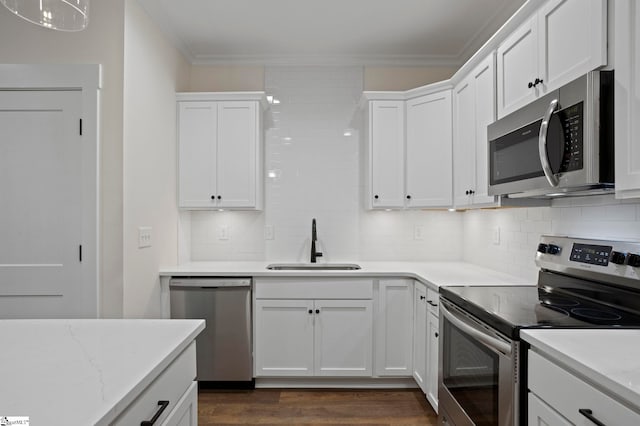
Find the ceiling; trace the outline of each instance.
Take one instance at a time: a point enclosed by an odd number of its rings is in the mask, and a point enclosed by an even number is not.
[[[404,66],[409,65],[458,66],[471,56],[526,0],[138,0],[144,9],[191,62],[195,64],[244,63],[264,64],[339,63]]]

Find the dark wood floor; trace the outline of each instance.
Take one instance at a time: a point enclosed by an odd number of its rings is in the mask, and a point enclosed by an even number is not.
[[[259,389],[248,391],[233,391],[199,390],[199,426],[248,424],[255,425],[366,425],[375,426],[436,425],[436,415],[422,393],[418,390],[306,390]]]

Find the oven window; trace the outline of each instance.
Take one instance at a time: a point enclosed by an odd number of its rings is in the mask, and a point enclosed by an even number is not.
[[[473,422],[478,426],[487,425],[498,425],[499,416],[498,405],[498,391],[499,357],[494,353],[465,333],[461,331],[445,319],[443,323],[444,329],[442,335],[444,341],[442,381],[444,385]]]

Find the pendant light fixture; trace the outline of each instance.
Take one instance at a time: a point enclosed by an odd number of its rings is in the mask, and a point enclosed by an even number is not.
[[[15,14],[28,21],[46,28],[63,31],[80,31],[85,29],[88,25],[89,11],[89,0],[0,0],[3,5]]]

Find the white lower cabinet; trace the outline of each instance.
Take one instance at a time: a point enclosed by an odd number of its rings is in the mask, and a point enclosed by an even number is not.
[[[419,386],[426,395],[428,391],[427,386],[427,319],[427,302],[426,304],[427,290],[426,285],[416,282],[414,292],[414,316],[413,365],[413,376]]]
[[[605,424],[609,426],[623,426],[640,424],[640,415],[589,383],[555,362],[529,349],[528,354],[528,385],[530,392],[528,399],[528,425],[567,425],[571,424],[582,425]]]
[[[427,378],[426,395],[428,400],[437,413],[438,407],[438,347],[439,327],[438,294],[435,290],[428,289],[427,296],[428,311],[427,318],[427,355],[426,359],[427,365]]]
[[[171,412],[162,426],[197,426],[198,422],[198,406],[197,402],[198,394],[198,387],[197,382],[194,381],[176,405],[175,409]]]
[[[376,376],[412,377],[413,319],[413,281],[408,279],[380,279],[378,289],[374,323],[375,337],[374,353],[375,365],[374,372]]]
[[[436,412],[438,408],[438,330],[439,324],[438,313],[438,292],[416,281],[414,295],[414,344],[413,353],[414,357],[413,376],[419,386]]]
[[[196,345],[194,341],[163,371],[148,385],[112,424],[114,426],[126,426],[135,425],[155,418],[156,423],[165,426],[184,426],[197,424],[197,384],[194,380],[196,376]],[[160,401],[166,401],[167,405],[163,407]]]
[[[372,280],[294,279],[264,279],[255,281],[255,373],[256,377],[304,377],[313,376],[336,377],[371,377],[373,373],[372,361],[373,343],[373,324]]]

